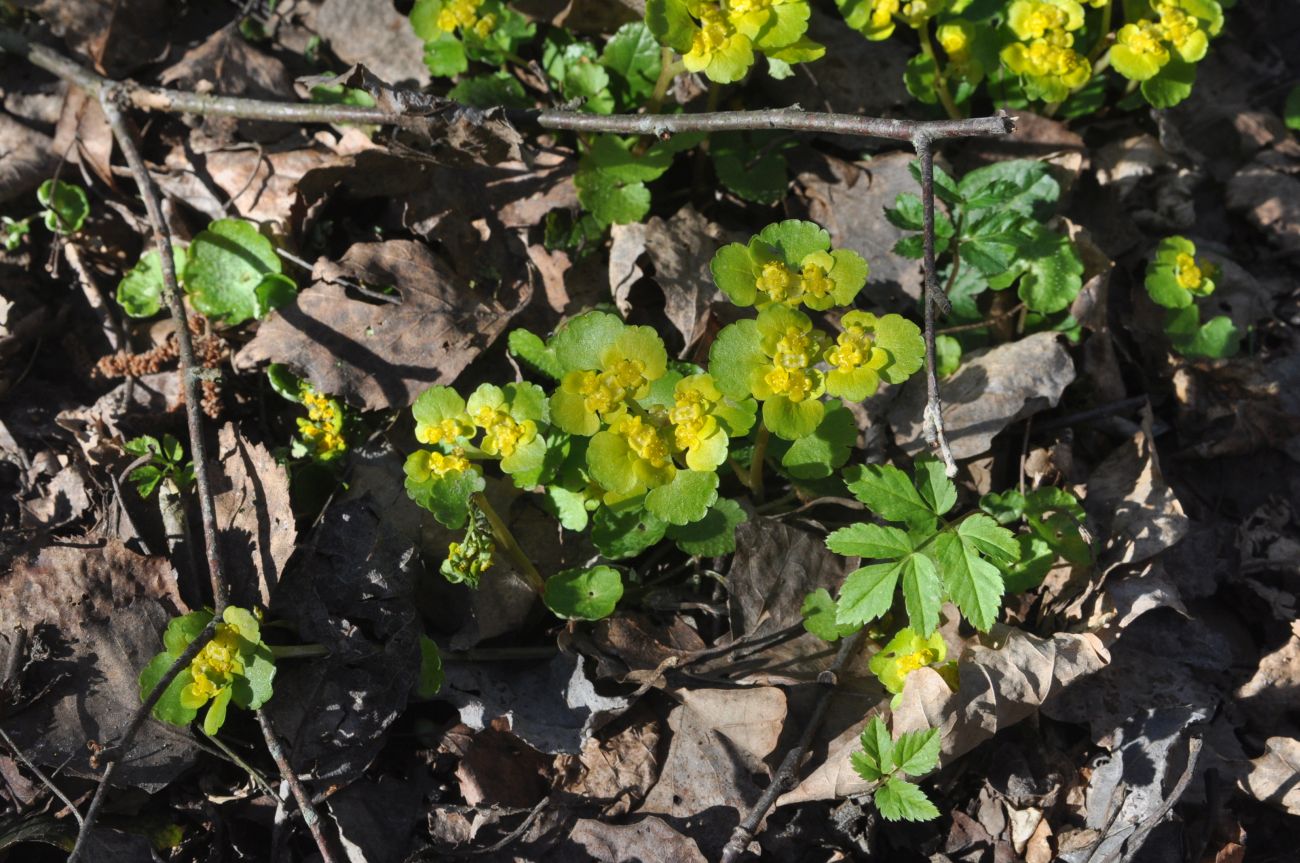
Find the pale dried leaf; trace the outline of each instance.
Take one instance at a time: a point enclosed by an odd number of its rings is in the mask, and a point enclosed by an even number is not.
[[[505,330],[514,311],[462,284],[423,243],[403,240],[353,245],[339,265],[325,263],[317,267],[318,282],[265,320],[252,341],[235,357],[236,368],[247,369],[263,362],[282,362],[309,379],[318,390],[336,395],[365,411],[407,406],[429,386],[452,383],[470,362]],[[403,300],[397,304],[351,298],[343,285],[330,281],[341,276],[375,286],[394,286]]]
[[[677,863],[706,863],[706,858],[695,841],[677,832],[663,819],[651,816],[627,825],[615,825],[592,819],[578,819],[569,833],[568,841],[580,847],[586,856],[580,859],[602,863],[624,863],[628,861],[673,861]]]
[[[287,471],[265,446],[251,443],[242,437],[232,424],[227,423],[220,431],[216,456],[221,469],[211,474],[216,520],[225,574],[235,603],[244,606],[255,604],[268,606],[294,548],[297,534],[291,504]]]
[[[1267,740],[1265,753],[1252,761],[1249,772],[1240,783],[1243,790],[1258,800],[1276,805],[1292,815],[1300,815],[1300,784],[1296,781],[1300,773],[1300,740],[1286,737],[1271,737]]]
[[[788,711],[784,691],[772,687],[748,689],[696,689],[677,692],[682,703],[670,713],[668,723],[673,735],[659,779],[639,811],[677,817],[691,817],[714,807],[727,807],[742,813],[755,801],[763,789],[754,781],[768,772],[764,761],[775,749]]]
[[[972,353],[954,374],[939,383],[945,433],[954,457],[961,460],[988,452],[994,437],[1012,423],[1056,405],[1065,389],[1075,378],[1075,369],[1069,354],[1055,333],[1038,333],[985,351]],[[917,374],[906,383],[888,415],[898,445],[912,455],[926,450],[922,415],[926,399],[925,375]]]
[[[424,45],[415,34],[408,18],[397,11],[391,0],[325,0],[316,13],[315,29],[344,63],[364,63],[380,77],[395,84],[414,83],[419,86],[427,85],[431,77],[423,59]]]

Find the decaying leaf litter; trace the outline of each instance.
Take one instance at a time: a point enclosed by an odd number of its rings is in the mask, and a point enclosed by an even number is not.
[[[402,458],[416,447],[406,408],[428,386],[515,379],[506,335],[518,327],[541,333],[598,304],[663,332],[674,356],[696,359],[737,312],[715,288],[707,264],[717,250],[783,218],[810,218],[871,263],[865,306],[916,316],[920,267],[889,252],[906,233],[883,215],[916,186],[904,151],[832,137],[798,138],[777,204],[748,205],[691,162],[648,220],[567,248],[547,237],[547,221],[580,212],[571,139],[443,125],[388,137],[363,128],[138,114],[142,147],[173,236],[189,241],[213,219],[253,219],[282,247],[297,296],[257,322],[235,326],[194,315],[202,388],[219,545],[234,604],[264,607],[291,643],[322,645],[322,656],[282,662],[267,714],[344,860],[438,859],[477,849],[493,859],[716,859],[810,722],[837,648],[804,628],[803,598],[820,589],[834,596],[855,564],[825,548],[826,533],[865,518],[851,495],[808,491],[748,513],[729,555],[642,555],[625,562],[641,577],[609,618],[557,626],[504,554],[473,592],[437,574],[454,535],[402,491]],[[939,382],[963,505],[988,492],[1059,487],[1078,493],[1096,557],[1092,566],[1057,565],[982,635],[946,606],[940,628],[958,686],[930,667],[913,672],[896,700],[867,668],[877,642],[838,667],[833,695],[804,760],[748,847],[766,859],[1287,859],[1296,822],[1296,709],[1297,409],[1294,392],[1296,138],[1279,119],[1296,52],[1281,3],[1233,10],[1190,98],[1178,108],[1066,122],[1022,112],[1012,139],[946,144],[939,163],[957,174],[1012,158],[1041,158],[1063,190],[1058,224],[1085,253],[1075,339],[1047,333],[993,340]],[[39,185],[55,174],[91,189],[90,217],[76,233],[33,235],[5,255],[0,422],[4,499],[3,851],[20,859],[61,859],[78,825],[52,783],[84,812],[107,756],[140,702],[136,674],[158,650],[167,619],[209,603],[197,503],[177,521],[129,480],[128,438],[186,434],[174,326],[166,317],[140,323],[120,315],[112,290],[150,246],[150,226],[96,99],[6,54],[3,188],[6,213],[29,215]],[[293,101],[324,71],[355,85],[381,78],[380,100],[429,82],[420,46],[397,8],[377,2],[281,3],[258,40],[229,8],[190,9],[161,25],[158,4],[125,1],[110,22],[97,4],[31,4],[30,35],[111,76],[218,94]],[[290,860],[316,853],[251,716],[233,713],[217,739],[149,720],[120,762],[90,852],[92,859],[207,859],[211,854]],[[1141,279],[1157,239],[1186,233],[1222,267],[1214,306],[1251,334],[1234,360],[1190,360],[1170,351]],[[942,819],[906,826],[881,820],[851,759],[873,715],[901,731],[940,729],[941,768],[923,779]],[[306,469],[286,455],[300,409],[278,398],[263,370],[283,363],[359,417],[359,434],[338,474]],[[890,116],[907,98],[885,42],[878,86],[850,67],[744,88],[748,106],[801,104]],[[854,405],[856,463],[898,463],[923,452],[924,380],[915,378]],[[484,492],[546,576],[596,560],[597,549],[497,479]],[[641,14],[628,4],[527,4],[529,14],[606,33]],[[440,645],[446,680],[433,698],[420,694],[421,634]],[[671,94],[698,112],[706,100],[698,81]]]

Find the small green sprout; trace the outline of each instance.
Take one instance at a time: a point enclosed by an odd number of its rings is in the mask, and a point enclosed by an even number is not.
[[[1202,323],[1197,300],[1206,298],[1215,290],[1219,269],[1212,263],[1196,258],[1196,245],[1185,237],[1174,236],[1161,240],[1146,270],[1145,287],[1152,301],[1169,310],[1165,322],[1165,330],[1175,350],[1186,356],[1214,358],[1230,357],[1238,351],[1241,335],[1229,317],[1221,315]]]
[[[886,820],[927,821],[938,817],[940,813],[918,785],[902,777],[927,774],[938,765],[941,743],[938,728],[900,734],[897,741],[893,741],[880,716],[873,716],[860,735],[861,750],[852,754],[851,763],[856,773],[867,782],[878,783],[874,797],[875,806]]]
[[[225,609],[214,636],[168,686],[154,707],[153,713],[160,720],[183,726],[193,721],[203,705],[209,705],[203,721],[203,731],[210,736],[217,733],[225,720],[229,703],[251,711],[259,708],[271,697],[275,668],[273,651],[261,641],[258,617],[250,611],[232,606]],[[163,636],[165,650],[154,657],[139,676],[140,696],[145,700],[184,651],[204,630],[214,618],[210,611],[202,610],[173,618]]]
[[[46,227],[51,233],[62,234],[72,234],[81,230],[89,213],[89,202],[85,191],[77,184],[55,179],[42,182],[37,191],[37,198],[40,205],[44,208],[41,214]]]
[[[4,215],[0,220],[0,240],[3,244],[6,251],[13,252],[21,246],[22,238],[30,232],[31,217],[16,220]]]
[[[164,434],[161,441],[150,435],[140,436],[125,442],[123,448],[130,455],[149,459],[147,463],[135,469],[129,474],[128,479],[135,484],[138,492],[144,498],[148,498],[164,480],[171,481],[179,490],[187,487],[193,480],[193,463],[184,459],[184,451],[180,442],[170,434]]]

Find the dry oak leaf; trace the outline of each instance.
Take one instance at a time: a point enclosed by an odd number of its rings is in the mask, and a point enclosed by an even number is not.
[[[1276,805],[1293,815],[1300,815],[1300,784],[1296,781],[1300,773],[1300,740],[1283,737],[1269,737],[1264,754],[1253,760],[1249,771],[1240,782],[1243,790],[1258,800]]]
[[[1046,640],[1014,628],[996,627],[990,637],[995,647],[977,643],[964,650],[959,662],[959,688],[955,693],[936,671],[925,667],[908,675],[901,702],[893,715],[893,733],[941,728],[943,761],[947,762],[967,752],[1005,728],[1027,718],[1076,679],[1100,670],[1109,660],[1109,654],[1099,640],[1091,634],[1059,633]],[[809,775],[799,786],[776,801],[778,806],[863,793],[871,787],[853,769],[849,758],[859,746],[857,739],[868,717],[847,729],[829,744],[826,761]]]
[[[989,451],[993,438],[1012,423],[1057,404],[1064,390],[1075,378],[1075,369],[1069,354],[1055,333],[1038,333],[970,356],[951,377],[939,382],[944,429],[954,457],[960,461]],[[911,455],[927,449],[923,430],[923,411],[926,399],[924,375],[915,375],[904,385],[900,397],[891,408],[888,417],[895,431],[895,442]]]
[[[677,832],[663,819],[651,816],[627,825],[613,825],[593,819],[579,819],[569,833],[568,842],[578,845],[586,856],[579,858],[564,857],[564,848],[560,852],[560,860],[579,859],[601,863],[626,863],[630,861],[670,861],[674,863],[706,863],[706,858],[695,841]]]
[[[220,430],[217,456],[221,467],[213,476],[215,514],[226,578],[232,589],[232,602],[242,606],[256,605],[269,606],[272,594],[295,547],[296,527],[292,512],[287,472],[266,447],[246,441],[229,422]]]
[[[755,802],[763,789],[753,779],[769,772],[764,761],[775,749],[788,711],[785,693],[774,686],[749,689],[706,689],[684,690],[677,693],[682,703],[671,711],[667,720],[673,736],[660,776],[639,811],[679,818],[697,815],[715,807],[729,807],[742,813]]]
[[[320,262],[314,273],[318,281],[264,321],[253,340],[235,357],[235,368],[245,371],[263,362],[283,362],[308,379],[316,389],[340,396],[350,404],[366,411],[407,406],[429,386],[451,384],[476,356],[502,333],[522,303],[510,308],[462,283],[424,244],[406,239],[353,245],[339,264]],[[377,288],[394,287],[401,303],[352,298],[347,287],[333,280],[342,276]]]

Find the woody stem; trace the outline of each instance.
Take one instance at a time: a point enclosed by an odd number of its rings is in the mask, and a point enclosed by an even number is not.
[[[545,582],[539,571],[521,547],[503,520],[489,502],[485,494],[480,492],[473,495],[472,501],[484,514],[487,518],[495,539],[499,545],[503,547],[528,585],[540,596],[544,594]]]

